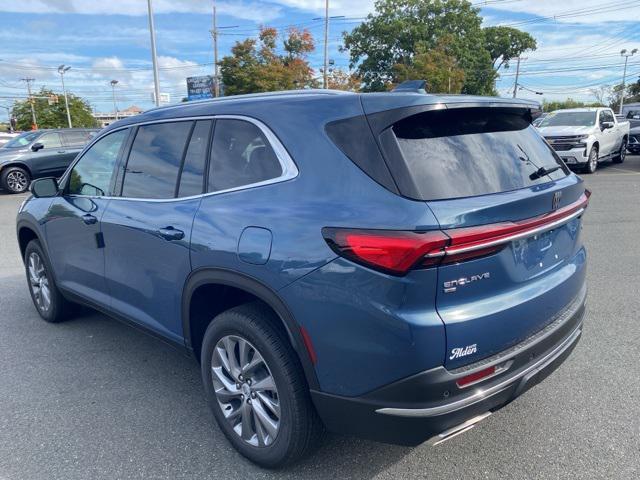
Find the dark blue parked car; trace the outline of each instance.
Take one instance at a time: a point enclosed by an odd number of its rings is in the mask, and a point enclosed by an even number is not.
[[[238,451],[263,466],[278,466],[299,458],[316,442],[324,428],[406,445],[445,440],[469,428],[544,378],[568,356],[581,336],[585,297],[586,254],[581,239],[582,218],[590,196],[581,179],[570,171],[530,124],[537,104],[507,99],[403,93],[360,94],[310,91],[245,96],[162,108],[112,124],[86,148],[59,181],[38,179],[18,215],[17,230],[32,297],[40,315],[49,322],[63,321],[77,302],[136,325],[193,352],[200,362],[206,395],[220,428]]]

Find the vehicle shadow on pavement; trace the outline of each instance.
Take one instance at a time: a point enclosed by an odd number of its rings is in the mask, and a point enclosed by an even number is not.
[[[413,449],[381,444],[344,436],[328,434],[318,450],[300,463],[282,470],[272,471],[263,470],[244,459],[229,444],[217,426],[204,399],[198,362],[177,349],[153,337],[92,310],[85,309],[68,321],[58,324],[48,324],[40,319],[31,303],[24,276],[11,274],[0,278],[0,331],[6,332],[0,339],[0,362],[11,361],[12,369],[0,369],[0,396],[3,406],[3,418],[10,419],[0,431],[0,478],[38,478],[38,472],[57,470],[63,478],[131,478],[143,472],[145,478],[321,478],[369,478],[399,461]]]

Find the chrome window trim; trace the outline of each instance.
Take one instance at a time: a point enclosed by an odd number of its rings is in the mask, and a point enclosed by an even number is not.
[[[117,131],[147,125],[161,123],[170,123],[183,121],[216,120],[228,119],[245,121],[257,126],[265,136],[279,161],[282,171],[280,176],[263,181],[213,192],[207,192],[191,196],[174,198],[143,198],[114,196],[70,195],[70,197],[95,198],[114,200],[122,200],[148,202],[171,202],[188,200],[234,192],[279,183],[296,178],[300,172],[286,149],[275,134],[262,122],[252,117],[241,115],[221,114],[215,115],[171,118],[137,122],[113,129],[95,138],[86,148],[61,179],[60,184],[66,182],[68,176],[78,162],[83,158],[86,151],[103,138]]]

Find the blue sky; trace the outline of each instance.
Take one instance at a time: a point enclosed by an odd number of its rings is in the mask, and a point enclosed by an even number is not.
[[[0,7],[0,106],[11,105],[13,97],[24,97],[26,92],[22,77],[35,77],[35,88],[46,87],[61,91],[57,66],[62,63],[72,66],[65,78],[69,90],[86,98],[97,111],[112,111],[110,79],[118,79],[117,93],[121,109],[133,104],[146,108],[151,106],[152,80],[146,0],[4,0]],[[521,90],[518,95],[523,97],[556,99],[570,97],[583,100],[593,100],[592,87],[620,82],[623,63],[619,53],[622,48],[640,48],[640,0],[472,0],[481,10],[485,25],[512,25],[530,32],[538,41],[538,51],[526,53],[527,60],[522,63],[520,83],[530,89],[544,92],[543,97]],[[155,17],[162,92],[170,93],[172,101],[179,101],[186,93],[185,77],[212,73],[213,51],[210,32],[212,0],[154,0]],[[324,0],[218,0],[219,25],[228,28],[220,39],[220,56],[226,55],[237,40],[255,35],[261,25],[274,26],[282,30],[291,25],[308,28],[318,41],[322,40],[323,22],[315,19],[324,13]],[[330,15],[345,17],[332,21],[330,36],[330,56],[338,67],[348,69],[348,56],[340,51],[341,32],[352,29],[374,8],[371,0],[331,0]],[[501,71],[497,89],[503,97],[512,93],[515,69],[513,64],[511,69]],[[636,80],[640,74],[640,53],[629,60],[629,79]],[[310,57],[311,67],[320,68],[322,47],[319,42],[317,52]],[[5,118],[7,112],[0,109],[0,119]]]

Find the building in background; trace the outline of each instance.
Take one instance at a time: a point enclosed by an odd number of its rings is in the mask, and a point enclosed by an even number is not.
[[[105,127],[116,120],[116,112],[104,112],[102,113],[96,112],[92,114],[97,121],[100,127]],[[135,105],[128,108],[117,112],[118,119],[137,115],[143,112],[143,109]]]

